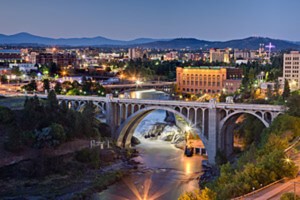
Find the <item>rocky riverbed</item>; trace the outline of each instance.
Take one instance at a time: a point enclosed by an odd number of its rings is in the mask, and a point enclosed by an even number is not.
[[[135,131],[134,136],[138,138],[138,139],[145,138],[143,139],[154,140],[167,141],[172,144],[176,144],[177,145],[183,143],[185,143],[185,136],[182,130],[176,123],[176,119],[173,113],[167,112],[162,110],[158,110],[152,113],[151,113],[147,116],[143,120],[138,126]]]

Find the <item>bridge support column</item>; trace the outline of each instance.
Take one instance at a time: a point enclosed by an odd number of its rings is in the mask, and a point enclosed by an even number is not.
[[[124,120],[123,116],[124,114],[123,105],[121,104],[119,105],[120,113],[120,117],[119,115],[120,119],[119,124],[117,125],[121,125],[122,124]]]
[[[205,109],[202,109],[202,130],[201,131],[204,136],[205,134]]]
[[[115,117],[117,110],[116,110],[114,105],[112,101],[113,97],[112,94],[107,94],[106,97],[106,122],[111,128],[111,130],[113,138],[114,138],[118,137],[114,134],[116,134],[116,128],[117,124],[114,122],[116,122]]]
[[[128,104],[125,104],[125,119],[124,119],[125,121],[128,117]]]
[[[195,116],[194,123],[197,128],[199,126],[198,123],[197,115],[198,109],[194,108],[195,112]]]
[[[217,111],[215,102],[210,102],[209,114],[208,119],[209,119],[208,124],[208,136],[209,134],[208,141],[208,147],[207,151],[208,157],[208,162],[211,164],[215,164],[215,162],[217,151],[217,144],[218,128],[218,124]]]

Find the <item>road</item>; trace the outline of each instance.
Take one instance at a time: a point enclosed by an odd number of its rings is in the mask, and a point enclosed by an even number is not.
[[[278,183],[273,186],[270,187],[263,190],[248,197],[244,198],[244,200],[279,200],[282,194],[288,192],[294,192],[294,185],[296,181],[296,192],[299,196],[300,194],[300,177],[298,176],[297,178],[290,180],[287,181],[282,183]]]
[[[278,183],[265,189],[254,194],[244,198],[244,200],[279,200],[282,194],[288,192],[292,192],[296,191],[296,194],[300,196],[300,176],[298,176],[294,179],[288,180],[287,181]],[[298,167],[300,170],[300,155],[299,153],[293,156],[292,155],[292,159]]]

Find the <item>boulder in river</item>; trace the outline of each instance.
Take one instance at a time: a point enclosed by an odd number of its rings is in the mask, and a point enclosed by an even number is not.
[[[141,143],[139,139],[137,137],[133,136],[132,135],[131,142],[132,146],[133,146],[137,145]]]

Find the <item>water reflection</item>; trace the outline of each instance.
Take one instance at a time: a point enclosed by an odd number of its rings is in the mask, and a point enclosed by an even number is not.
[[[109,200],[122,200],[126,199],[131,200],[171,200],[178,199],[181,193],[187,191],[191,191],[198,188],[197,178],[201,172],[201,165],[202,157],[197,155],[192,157],[185,157],[182,150],[176,148],[167,142],[161,141],[142,141],[142,143],[136,147],[140,154],[135,160],[141,162],[142,164],[139,170],[131,174],[123,181],[116,184],[110,187],[106,190],[94,196],[94,199]]]
[[[138,169],[123,180],[109,187],[108,189],[94,195],[92,199],[99,200],[176,200],[183,192],[190,191],[198,188],[197,178],[201,172],[202,157],[198,155],[194,155],[193,157],[187,157],[183,155],[183,151],[175,147],[169,142],[157,140],[151,141],[140,137],[141,144],[135,147],[139,152],[139,156],[134,159],[136,161],[141,163]],[[169,96],[162,92],[153,90],[146,90],[142,91],[131,92],[131,98],[154,99],[169,99]],[[165,111],[154,111],[151,116],[149,115],[148,123],[142,121],[140,125],[144,123],[144,125],[148,126],[159,121],[163,121],[165,117]],[[146,131],[139,125],[136,129],[137,132]]]

